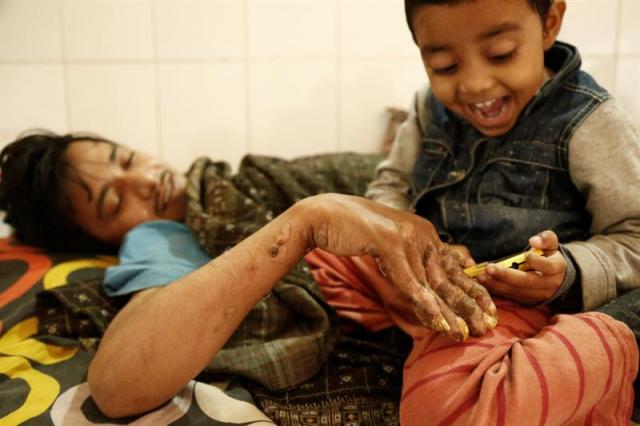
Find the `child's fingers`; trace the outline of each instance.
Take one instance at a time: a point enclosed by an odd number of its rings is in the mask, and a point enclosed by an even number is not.
[[[510,268],[506,268],[491,264],[486,267],[484,272],[477,278],[479,282],[486,286],[486,284],[493,280],[508,283],[513,287],[524,287],[522,288],[530,287],[532,284],[530,275],[527,272]]]
[[[556,277],[547,276],[535,271],[528,272],[490,265],[487,268],[486,272],[480,275],[478,280],[491,292],[497,294],[519,301],[527,303],[535,303],[545,301],[552,297],[562,282]]]
[[[543,274],[538,271],[523,271],[510,268],[506,268],[495,265],[488,265],[484,273],[479,278],[479,282],[486,286],[487,282],[494,280],[507,283],[514,288],[547,290],[553,293],[557,288],[557,282],[558,280]]]
[[[563,255],[559,252],[556,252],[549,257],[538,255],[530,252],[526,259],[527,263],[532,270],[538,271],[544,275],[552,275],[565,274],[567,267],[567,265]]]
[[[529,244],[533,247],[544,251],[547,255],[552,253],[558,250],[559,246],[558,238],[554,231],[549,230],[545,230],[534,236],[529,239]]]
[[[491,277],[487,277],[482,283],[492,294],[496,294],[505,297],[524,303],[539,303],[547,300],[554,294],[554,290],[549,288],[539,287],[531,285],[527,286],[514,286],[512,282],[507,282]]]

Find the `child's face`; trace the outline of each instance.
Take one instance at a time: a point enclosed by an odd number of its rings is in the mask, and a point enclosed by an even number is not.
[[[412,22],[416,39],[431,85],[434,96],[449,109],[469,122],[479,131],[487,136],[500,136],[511,130],[523,110],[541,86],[544,74],[544,51],[553,45],[557,31],[543,24],[538,14],[531,8],[526,0],[475,0],[453,6],[443,5],[423,5],[414,11]]]

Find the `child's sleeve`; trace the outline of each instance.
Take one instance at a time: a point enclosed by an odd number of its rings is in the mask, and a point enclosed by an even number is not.
[[[368,198],[391,207],[403,210],[409,210],[411,205],[410,193],[411,189],[410,179],[424,132],[425,127],[430,120],[430,115],[426,103],[428,88],[424,87],[415,94],[407,119],[398,129],[389,156],[378,165],[374,179],[369,185],[365,196]]]
[[[608,302],[628,291],[640,287],[640,136],[628,117],[621,109],[615,100],[608,100],[597,109],[578,127],[569,144],[569,167],[572,180],[585,199],[585,207],[592,217],[591,236],[587,241],[569,242],[563,246],[571,255],[578,270],[579,281],[575,285],[581,285],[583,310],[591,310]]]

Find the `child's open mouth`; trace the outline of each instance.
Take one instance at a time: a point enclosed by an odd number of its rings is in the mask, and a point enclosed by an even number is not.
[[[476,103],[467,104],[469,109],[478,123],[483,127],[498,127],[504,124],[504,123],[508,118],[507,112],[509,103],[509,96],[503,97]]]

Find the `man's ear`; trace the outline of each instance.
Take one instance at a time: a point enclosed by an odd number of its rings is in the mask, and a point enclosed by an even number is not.
[[[545,51],[553,46],[561,29],[564,16],[567,6],[565,0],[553,0],[551,5],[544,25],[543,38],[543,45]]]

